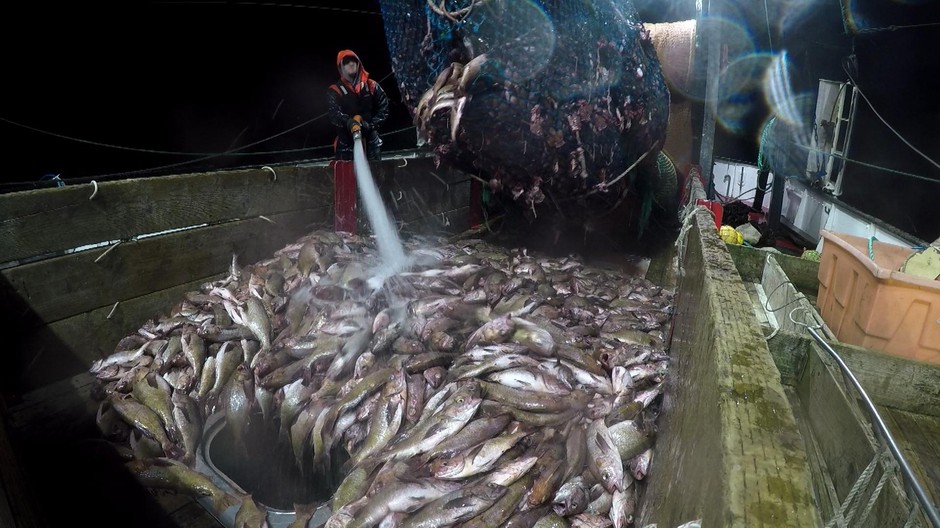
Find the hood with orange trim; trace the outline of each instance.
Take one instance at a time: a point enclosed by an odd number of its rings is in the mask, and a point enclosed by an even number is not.
[[[368,78],[368,72],[365,70],[361,60],[354,51],[347,49],[346,50],[342,50],[337,54],[336,65],[341,78],[343,77],[342,72],[342,63],[345,58],[350,57],[354,58],[359,64],[359,82],[364,83]]]

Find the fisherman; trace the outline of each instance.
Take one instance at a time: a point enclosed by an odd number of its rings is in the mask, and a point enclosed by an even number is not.
[[[336,127],[337,135],[334,141],[334,160],[353,160],[354,139],[357,134],[361,136],[367,159],[377,161],[381,159],[381,149],[382,141],[377,130],[388,117],[388,97],[379,83],[369,77],[356,53],[349,49],[338,52],[336,63],[340,78],[328,88],[328,109],[331,123]]]

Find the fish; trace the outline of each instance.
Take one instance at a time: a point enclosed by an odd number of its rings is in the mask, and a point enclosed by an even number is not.
[[[616,448],[621,460],[629,460],[642,453],[650,447],[652,443],[651,437],[644,431],[640,427],[634,420],[624,420],[608,426],[608,432],[611,439]]]
[[[563,396],[570,394],[572,387],[568,381],[561,379],[545,370],[522,367],[517,367],[503,370],[489,374],[486,379],[507,387],[522,390],[527,390]]]
[[[257,340],[261,343],[261,350],[266,351],[271,349],[271,341],[272,327],[268,311],[261,300],[256,297],[249,297],[246,303],[246,308],[240,309],[244,327],[248,327]]]
[[[175,441],[179,439],[179,435],[173,415],[173,404],[171,400],[172,389],[162,376],[157,373],[151,373],[144,369],[136,371],[132,394],[136,400],[142,403],[155,412],[159,418],[171,440]],[[154,378],[158,385],[156,387],[150,384],[150,377]]]
[[[498,484],[483,482],[476,482],[462,487],[437,499],[423,507],[413,515],[405,518],[399,526],[401,528],[428,528],[449,527],[467,520],[486,510],[502,497],[506,493],[507,488]]]
[[[236,513],[234,521],[234,528],[268,528],[266,509],[258,504],[250,494],[243,497],[239,508]]]
[[[429,450],[424,455],[426,461],[439,456],[449,456],[474,446],[494,437],[505,429],[511,421],[511,417],[507,412],[491,417],[478,417],[467,424],[456,434]]]
[[[195,380],[201,379],[203,370],[207,357],[207,352],[205,342],[195,329],[191,327],[187,327],[181,335],[181,340],[182,352],[193,368]]]
[[[633,516],[636,505],[636,486],[630,485],[621,491],[617,491],[612,494],[611,506],[608,515],[615,528],[623,528],[633,524]]]
[[[520,429],[513,432],[502,434],[481,442],[475,446],[467,450],[448,457],[441,457],[431,464],[431,473],[434,477],[442,479],[464,479],[492,469],[501,456],[521,439],[529,434],[528,430]]]
[[[226,492],[213,483],[209,478],[178,461],[166,458],[159,458],[147,460],[135,460],[125,463],[125,467],[145,487],[165,489],[187,494],[193,497],[210,497],[213,509],[219,516],[227,509],[240,503],[240,499]]]
[[[236,368],[234,373],[224,387],[221,393],[219,405],[225,416],[226,427],[230,428],[235,446],[241,457],[248,458],[248,451],[245,442],[246,432],[250,425],[250,416],[254,401],[253,377],[249,368],[245,363],[239,363]]]
[[[506,490],[502,497],[496,501],[482,513],[466,521],[462,526],[464,528],[487,528],[502,525],[516,510],[526,491],[530,486],[533,480],[532,474],[527,474],[516,480],[508,485],[503,485]]]
[[[179,458],[183,452],[180,448],[173,443],[166,432],[159,416],[152,410],[132,397],[123,395],[111,397],[111,404],[117,413],[129,424],[160,445],[166,455],[171,458]]]
[[[183,451],[182,461],[190,466],[194,463],[198,446],[202,438],[204,423],[199,407],[195,400],[185,392],[180,390],[174,390],[171,396],[173,407],[172,411],[175,424],[179,431],[180,441]]]
[[[299,378],[285,386],[280,390],[281,400],[279,411],[279,438],[286,438],[288,430],[314,391],[314,387],[306,383],[304,379]]]
[[[383,518],[391,513],[397,512],[412,513],[429,503],[447,494],[462,489],[464,485],[460,483],[427,478],[421,478],[405,481],[397,481],[379,490],[352,519],[346,526],[350,528],[367,528],[377,525]]]
[[[294,519],[286,528],[306,528],[310,521],[316,513],[320,505],[316,503],[299,504],[295,502],[294,505]]]
[[[589,502],[589,488],[584,478],[580,474],[562,484],[556,492],[552,501],[552,507],[554,512],[562,517],[566,517],[579,514],[587,509]]]
[[[296,466],[305,477],[323,470],[326,479],[339,478],[327,526],[552,526],[567,522],[580,526],[629,524],[637,493],[633,482],[647,477],[658,410],[649,408],[662,393],[671,362],[663,346],[665,324],[672,313],[670,293],[611,270],[592,267],[574,256],[552,258],[467,237],[432,249],[409,240],[415,259],[405,271],[370,281],[371,260],[377,256],[371,237],[317,230],[225,280],[204,284],[171,309],[171,315],[151,320],[117,345],[113,356],[92,365],[103,400],[96,419],[103,434],[140,463],[166,459],[190,468],[209,413],[224,412],[237,445],[261,426],[291,449]],[[238,504],[241,524],[262,525],[265,507],[244,495],[231,496]],[[443,92],[428,110],[461,103]],[[204,490],[176,487],[197,497]],[[340,446],[349,454],[333,461]],[[167,471],[171,462],[158,462],[159,471]],[[307,514],[298,507],[297,524]]]
[[[420,422],[413,427],[405,438],[386,451],[383,457],[387,460],[399,460],[422,454],[459,431],[474,415],[482,402],[479,396],[479,387],[474,384],[469,384],[455,392],[442,410],[429,416],[424,423]]]
[[[623,463],[606,425],[602,419],[598,419],[591,422],[586,433],[586,437],[588,457],[588,466],[595,478],[604,485],[605,489],[612,494],[616,491],[622,491],[624,487],[624,472]]]
[[[374,476],[374,471],[370,469],[358,465],[347,473],[331,497],[330,508],[332,512],[337,512],[343,509],[350,504],[361,498],[365,498],[366,494]]]

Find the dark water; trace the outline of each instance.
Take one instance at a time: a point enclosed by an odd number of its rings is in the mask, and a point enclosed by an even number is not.
[[[284,510],[294,510],[294,504],[322,503],[329,500],[342,478],[337,469],[329,473],[312,471],[312,450],[303,466],[306,472],[300,471],[288,441],[279,441],[276,427],[265,426],[260,415],[256,415],[243,436],[248,456],[243,456],[235,441],[230,427],[224,426],[209,444],[208,457],[215,467],[260,503],[269,508]],[[343,449],[333,449],[333,468],[339,468],[348,457]]]

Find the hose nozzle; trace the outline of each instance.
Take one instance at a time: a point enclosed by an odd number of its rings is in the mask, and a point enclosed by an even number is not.
[[[352,134],[354,140],[361,139],[362,117],[360,115],[356,115],[352,118],[352,122],[350,127],[350,131]]]

